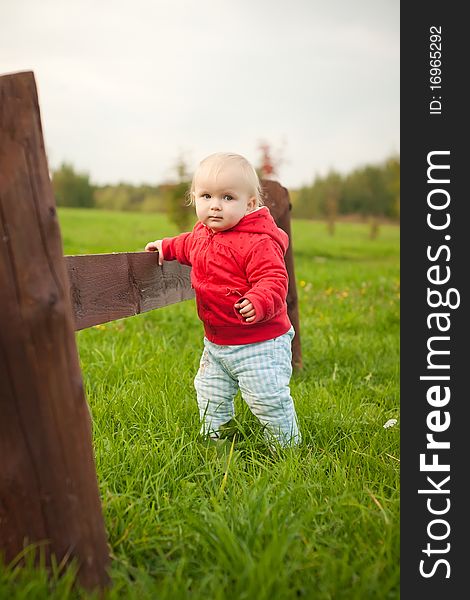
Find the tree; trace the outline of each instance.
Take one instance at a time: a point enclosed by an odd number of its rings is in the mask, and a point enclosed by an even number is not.
[[[400,161],[399,156],[392,156],[385,162],[385,178],[387,190],[389,197],[389,201],[388,216],[398,218],[400,217]]]
[[[370,232],[370,239],[376,239],[379,229],[379,221],[385,214],[387,209],[388,197],[387,188],[383,168],[375,166],[367,166],[364,170],[365,181],[364,190],[364,194],[368,210],[370,223],[371,227]]]
[[[310,219],[318,218],[320,212],[319,209],[317,196],[315,194],[312,186],[305,185],[297,190],[293,190],[291,193],[293,207],[292,212],[293,217],[297,218]]]
[[[128,191],[124,185],[120,184],[113,186],[105,186],[96,190],[95,193],[95,204],[97,208],[102,209],[123,211],[129,209],[130,202]]]
[[[188,205],[187,195],[190,185],[190,178],[185,160],[181,157],[179,157],[175,166],[177,183],[165,185],[165,193],[167,201],[167,213],[169,220],[175,224],[180,232],[187,231],[193,218],[193,214]]]
[[[278,180],[279,176],[279,168],[284,161],[282,157],[282,149],[276,151],[276,156],[274,156],[272,145],[267,142],[263,141],[259,143],[258,147],[261,152],[261,156],[257,170],[260,179],[265,179]]]
[[[327,217],[328,227],[328,231],[330,235],[334,235],[335,231],[335,225],[339,209],[342,190],[342,179],[340,174],[334,171],[330,171],[324,181],[323,184],[325,196],[325,212]]]
[[[64,162],[57,170],[53,172],[52,183],[57,205],[59,206],[78,207],[94,207],[94,190],[89,180],[89,175],[86,173],[77,173],[71,164]]]
[[[274,162],[270,145],[267,143],[262,143],[258,146],[262,153],[261,160],[259,171],[260,175],[262,179],[271,179],[276,178],[277,174],[277,167]]]

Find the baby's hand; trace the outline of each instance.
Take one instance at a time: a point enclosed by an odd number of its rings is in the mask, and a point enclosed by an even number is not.
[[[254,321],[256,317],[256,312],[253,304],[246,298],[235,304],[235,307],[247,323]]]
[[[160,267],[163,263],[162,241],[163,240],[155,240],[157,241],[150,242],[146,245],[145,250],[147,252],[153,252],[157,251],[158,253],[158,260]]]

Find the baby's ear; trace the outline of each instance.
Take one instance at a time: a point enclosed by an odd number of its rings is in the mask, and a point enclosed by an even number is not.
[[[247,213],[249,213],[255,210],[257,204],[256,197],[254,196],[250,198],[249,199],[247,205]]]

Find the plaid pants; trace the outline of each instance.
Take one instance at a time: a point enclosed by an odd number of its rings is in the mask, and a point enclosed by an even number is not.
[[[204,349],[194,382],[201,421],[201,434],[218,437],[220,427],[234,418],[234,398],[238,390],[254,415],[258,418],[265,429],[265,436],[269,439],[274,439],[283,446],[295,445],[301,441],[294,405],[289,386],[292,373],[292,362],[291,343],[294,336],[294,330],[292,326],[287,333],[276,338],[262,342],[242,345],[221,345],[215,344],[204,338]]]

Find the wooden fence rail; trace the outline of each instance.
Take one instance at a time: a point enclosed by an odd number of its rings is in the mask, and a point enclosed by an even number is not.
[[[77,255],[65,257],[70,283],[70,294],[74,313],[76,330],[145,312],[194,297],[194,292],[191,287],[190,276],[191,268],[173,261],[164,263],[162,267],[158,267],[158,253],[138,252],[91,255]]]
[[[37,92],[33,72],[24,72],[0,76],[0,461],[0,558],[7,562],[15,559],[28,544],[42,544],[47,565],[55,557],[58,562],[77,561],[79,582],[87,589],[104,588],[109,585],[109,555],[94,463],[90,418],[85,398],[74,331],[143,312],[195,297],[190,282],[190,267],[167,261],[160,267],[155,253],[120,253],[63,257],[60,231],[44,146]],[[279,226],[291,237],[289,192],[277,182],[265,181],[266,202]],[[285,258],[289,275],[288,312],[297,333],[293,343],[293,365],[301,367],[300,333],[292,247],[292,243]]]

